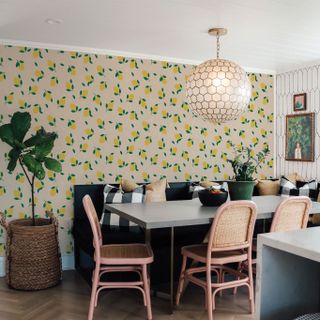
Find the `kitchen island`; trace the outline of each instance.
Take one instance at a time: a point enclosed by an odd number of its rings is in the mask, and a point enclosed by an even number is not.
[[[291,320],[298,316],[306,313],[319,312],[320,308],[320,227],[315,227],[302,230],[264,234],[258,236],[257,259],[256,298],[256,318],[262,320]]]

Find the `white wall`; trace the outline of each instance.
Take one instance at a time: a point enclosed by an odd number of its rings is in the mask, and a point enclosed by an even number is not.
[[[278,74],[276,77],[276,112],[275,122],[276,130],[276,174],[278,176],[293,172],[298,172],[302,177],[307,179],[314,178],[320,179],[320,156],[319,152],[320,136],[319,118],[320,102],[320,65],[315,65],[315,66],[303,68],[284,73]],[[295,113],[293,110],[293,95],[299,93],[303,93],[307,92],[307,110],[304,112],[315,112],[315,162],[285,161],[285,145],[286,115]]]

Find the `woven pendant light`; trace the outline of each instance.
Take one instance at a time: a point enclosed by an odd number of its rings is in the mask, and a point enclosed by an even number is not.
[[[231,61],[219,58],[220,44],[220,36],[225,35],[228,30],[221,28],[213,28],[208,31],[210,35],[216,36],[217,40],[217,58],[205,62],[197,66],[193,72],[189,77],[187,83],[187,97],[189,105],[194,113],[204,119],[216,123],[220,123],[236,119],[239,115],[245,111],[250,100],[251,94],[251,85],[245,71],[238,65]]]

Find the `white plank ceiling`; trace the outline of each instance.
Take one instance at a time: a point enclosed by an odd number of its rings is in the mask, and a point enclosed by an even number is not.
[[[215,40],[207,34],[208,27],[221,26],[228,28],[229,32],[222,40],[222,48],[221,57],[233,60],[249,70],[280,72],[304,65],[310,65],[320,61],[320,0],[166,0],[6,0],[0,0],[0,43],[22,44],[52,48],[71,49],[105,53],[122,53],[132,56],[145,57],[196,64],[215,56]],[[58,20],[59,24],[49,24],[44,22],[48,19]]]

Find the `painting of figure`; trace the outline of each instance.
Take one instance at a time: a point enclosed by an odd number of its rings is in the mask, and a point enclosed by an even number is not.
[[[286,116],[286,160],[299,161],[314,161],[314,113],[306,113],[304,114],[295,114]]]

